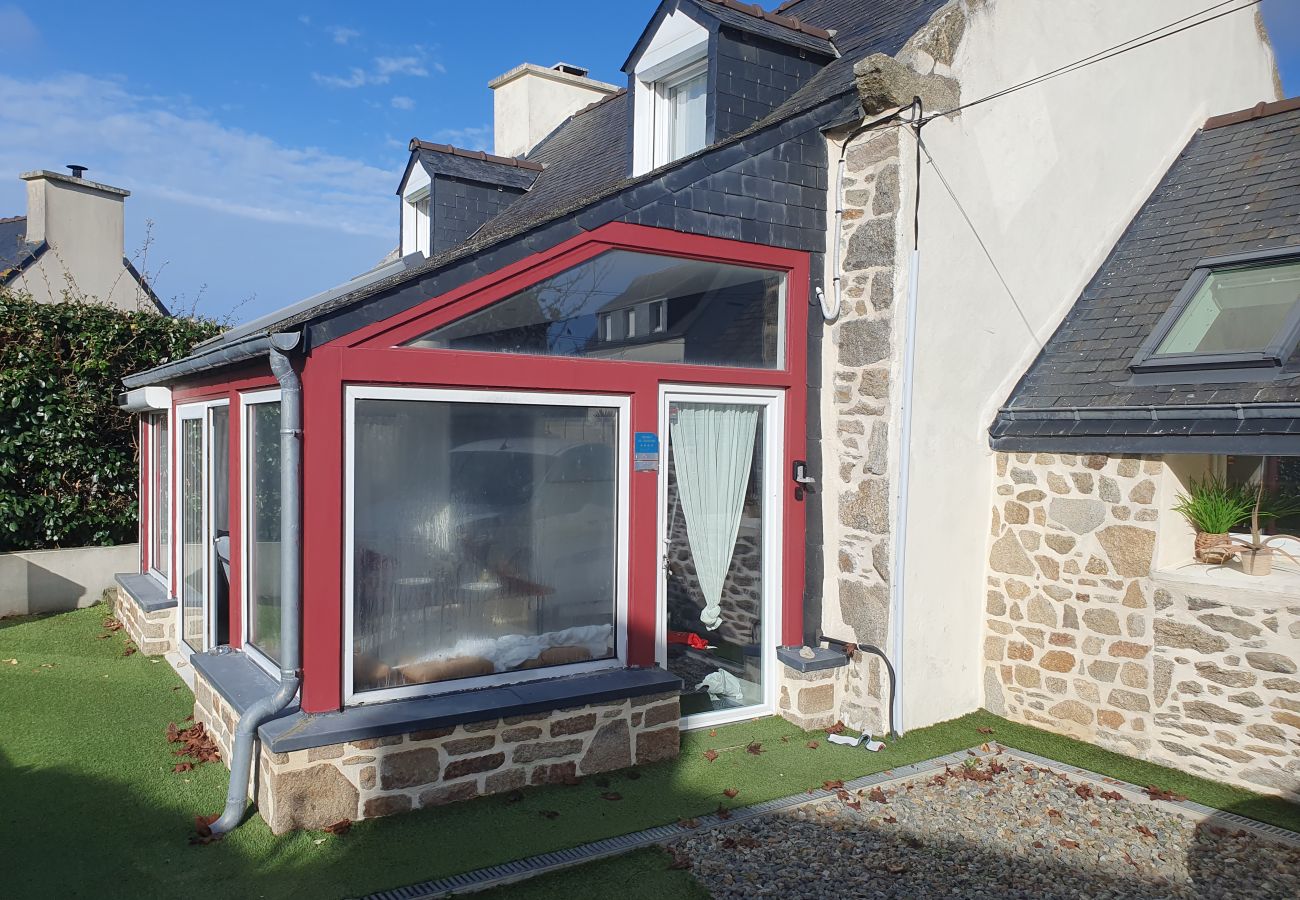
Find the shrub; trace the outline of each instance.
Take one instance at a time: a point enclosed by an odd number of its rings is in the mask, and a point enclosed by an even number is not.
[[[81,303],[42,304],[0,291],[0,551],[130,543],[138,540],[138,427],[136,418],[115,407],[123,376],[184,356],[197,343],[221,331],[215,323],[197,318],[173,318],[150,312],[124,312],[111,307]]]

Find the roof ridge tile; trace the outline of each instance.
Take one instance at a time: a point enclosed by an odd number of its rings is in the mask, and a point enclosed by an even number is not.
[[[1203,126],[1202,130],[1207,131],[1226,126],[1264,118],[1282,113],[1300,109],[1300,96],[1270,102],[1262,101],[1249,108],[1219,115],[1208,118]]]
[[[830,41],[833,37],[830,32],[802,21],[796,18],[779,15],[780,9],[775,13],[764,10],[760,5],[741,2],[741,0],[703,0],[706,2],[713,3],[797,32]]]
[[[496,164],[540,172],[545,168],[542,164],[519,158],[498,156],[481,150],[470,150],[453,146],[449,144],[442,144],[425,141],[418,138],[412,138],[409,144],[409,151],[426,150]]]

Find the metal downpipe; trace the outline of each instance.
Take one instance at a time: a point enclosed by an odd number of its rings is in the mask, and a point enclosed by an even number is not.
[[[301,587],[301,493],[302,389],[301,380],[293,368],[288,353],[297,346],[301,335],[290,333],[272,335],[269,358],[272,371],[280,384],[281,394],[280,456],[281,460],[281,531],[282,563],[280,584],[281,598],[281,657],[280,686],[276,692],[247,709],[239,720],[233,741],[230,780],[223,814],[209,827],[214,834],[227,833],[240,825],[246,810],[258,727],[290,704],[300,687]]]

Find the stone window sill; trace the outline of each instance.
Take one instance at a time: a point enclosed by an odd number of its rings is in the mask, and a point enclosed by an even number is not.
[[[658,668],[608,670],[498,687],[351,707],[335,713],[306,714],[294,704],[259,729],[259,737],[267,748],[277,753],[449,727],[456,725],[652,695],[681,692],[681,679]],[[241,651],[223,653],[195,653],[190,659],[196,670],[240,714],[258,700],[274,692],[277,683]]]
[[[166,588],[156,579],[149,575],[137,573],[122,573],[114,575],[116,582],[144,613],[151,613],[174,608],[178,605],[176,598],[168,597]]]
[[[1300,596],[1300,567],[1282,557],[1274,557],[1272,573],[1265,576],[1247,575],[1236,561],[1221,565],[1207,565],[1191,561],[1178,565],[1166,567],[1151,573],[1155,584],[1202,591],[1212,599],[1243,605],[1276,605],[1280,602],[1295,602]]]

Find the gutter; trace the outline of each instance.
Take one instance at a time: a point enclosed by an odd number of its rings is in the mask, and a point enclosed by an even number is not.
[[[282,565],[280,578],[282,651],[280,665],[280,684],[276,693],[257,702],[240,717],[234,736],[230,779],[224,811],[218,820],[209,826],[213,834],[225,834],[239,826],[245,813],[258,728],[266,721],[287,707],[298,692],[301,680],[301,603],[302,561],[301,554],[302,384],[288,354],[301,343],[301,333],[279,333],[266,338],[271,367],[281,387],[281,527]]]
[[[235,343],[219,345],[209,350],[158,366],[154,368],[127,376],[121,382],[129,390],[158,384],[205,372],[225,366],[266,356],[272,352],[273,341],[284,336],[260,334],[249,336]],[[293,334],[294,346],[301,336]]]

